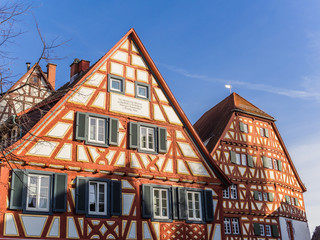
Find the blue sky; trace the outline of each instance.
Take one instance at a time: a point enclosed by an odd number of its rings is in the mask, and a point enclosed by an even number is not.
[[[223,86],[230,83],[233,90],[277,119],[277,125],[300,175],[308,190],[304,195],[311,233],[316,225],[320,225],[318,214],[320,210],[320,185],[318,184],[320,167],[320,131],[319,127],[320,107],[320,2],[315,0],[305,1],[275,0],[261,1],[251,0],[191,1],[187,0],[169,1],[74,1],[33,1],[29,0],[43,36],[49,41],[58,37],[61,42],[69,41],[61,47],[57,48],[52,55],[63,59],[53,61],[57,66],[57,87],[69,80],[69,66],[75,58],[85,59],[94,63],[110,49],[131,27],[135,29],[192,124],[207,110],[229,95],[229,90]],[[25,33],[16,40],[14,45],[6,48],[16,58],[10,66],[13,73],[22,75],[26,70],[25,61],[35,62],[39,56],[42,49],[33,18],[29,13],[21,17],[20,26]]]

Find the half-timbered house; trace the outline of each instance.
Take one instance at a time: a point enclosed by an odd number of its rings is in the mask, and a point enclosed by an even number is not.
[[[116,45],[90,68],[87,61],[77,59],[71,66],[71,80],[35,107],[19,117],[16,121],[30,123],[22,131],[24,136],[9,147],[0,164],[0,239],[20,239],[30,238],[55,239],[223,239],[222,198],[222,190],[232,183],[213,160],[180,107],[134,30],[132,28]]]
[[[233,184],[223,192],[224,231],[225,239],[283,239],[294,240],[311,239],[307,223],[303,193],[306,189],[300,178],[275,124],[275,119],[237,94],[233,93],[204,114],[195,124],[195,128],[214,160],[229,177]]]

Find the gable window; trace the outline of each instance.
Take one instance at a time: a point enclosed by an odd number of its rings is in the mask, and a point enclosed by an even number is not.
[[[107,183],[103,182],[89,181],[89,211],[88,209],[89,214],[98,215],[106,215],[107,203]]]
[[[155,128],[148,127],[142,126],[140,128],[140,149],[150,151],[155,151],[155,136],[154,131],[155,133]]]
[[[260,127],[260,135],[263,137],[267,137],[268,139],[269,135],[269,132],[267,128],[264,128]]]
[[[264,156],[262,156],[263,167],[264,166],[266,168],[273,169],[273,160],[271,158]]]
[[[225,234],[240,234],[239,219],[237,218],[224,218],[224,228]]]
[[[76,128],[75,139],[80,140],[84,140],[86,144],[106,147],[110,145],[118,146],[118,139],[119,123],[118,119],[112,118],[102,115],[91,113],[87,113],[77,112],[76,117]]]
[[[271,226],[270,225],[266,225],[265,228],[266,237],[267,236],[271,236],[272,235],[271,230]]]
[[[191,220],[197,220],[201,221],[202,220],[201,207],[201,197],[200,192],[189,192],[188,190],[187,194],[187,198],[188,204],[187,202],[188,210],[188,219]]]
[[[240,131],[246,133],[248,133],[248,125],[242,122],[239,122],[240,126]]]
[[[31,211],[39,211],[48,212],[49,210],[50,198],[49,199],[50,185],[50,180],[51,182],[50,176],[43,175],[29,174],[28,173],[27,194],[27,203],[26,210]]]
[[[154,188],[153,187],[153,191],[154,215],[155,218],[164,219],[168,219],[169,217],[169,206],[168,193],[168,189]]]
[[[146,124],[142,123],[130,122],[130,124],[129,128],[130,132],[129,147],[132,149],[137,149],[142,152],[153,153],[166,153],[167,151],[167,132],[166,128],[158,127],[154,125]]]
[[[35,214],[43,213],[50,214],[53,212],[66,212],[66,203],[67,195],[66,197],[67,187],[67,174],[38,171],[14,169],[13,168],[12,175],[10,197],[10,201],[9,208],[14,209],[23,210],[23,213],[37,213]]]
[[[106,142],[106,121],[108,120],[103,118],[89,117],[89,134],[88,141],[91,142],[105,144]]]
[[[231,234],[232,233],[231,230],[231,225],[230,218],[224,218],[224,226],[225,234]]]
[[[139,82],[136,81],[135,84],[135,90],[136,88],[135,94],[136,98],[140,98],[150,100],[150,86],[147,84]]]
[[[75,208],[77,214],[85,214],[90,217],[104,217],[108,218],[111,216],[120,216],[122,212],[121,201],[121,195],[122,197],[121,188],[121,181],[112,180],[101,178],[94,178],[76,177],[76,191]]]
[[[110,92],[114,92],[124,94],[125,90],[125,84],[124,86],[125,81],[123,77],[115,76],[117,75],[108,74],[108,91]]]
[[[223,189],[223,198],[227,198],[226,199],[230,198],[229,190],[229,186],[228,188]]]
[[[231,199],[237,199],[237,185],[234,185],[234,184],[230,186],[231,194]]]
[[[230,151],[231,162],[235,164],[240,165],[246,166],[253,167],[253,157],[250,155],[237,153],[233,151]]]

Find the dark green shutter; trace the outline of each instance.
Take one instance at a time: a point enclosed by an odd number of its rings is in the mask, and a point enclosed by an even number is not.
[[[274,199],[274,194],[270,192],[268,194],[268,200],[272,202]]]
[[[129,131],[130,137],[129,146],[131,149],[135,149],[138,148],[139,138],[139,124],[134,122],[130,122],[129,125]]]
[[[54,179],[53,204],[53,211],[56,212],[64,212],[66,211],[67,193],[67,183],[68,175],[66,174],[61,173],[57,173],[54,175]]]
[[[271,225],[272,231],[272,236],[275,237],[279,237],[279,233],[277,225]]]
[[[259,200],[259,191],[254,191],[254,198],[255,200]]]
[[[261,232],[260,231],[260,224],[258,223],[254,223],[254,233],[256,236],[260,236]]]
[[[118,140],[119,124],[119,120],[114,118],[110,118],[109,123],[110,124],[109,127],[109,144],[112,145],[118,146]]]
[[[295,206],[298,206],[299,204],[298,198],[294,198],[295,204]]]
[[[87,206],[86,208],[87,202],[87,182],[86,178],[82,177],[77,177],[76,179],[76,183],[75,202],[75,212],[78,214],[85,214],[86,212]]]
[[[178,197],[179,213],[179,219],[187,219],[187,211],[186,194],[186,189],[184,188],[178,188]]]
[[[268,128],[267,130],[265,127],[264,132],[265,137],[267,137],[268,139],[269,135]]]
[[[264,156],[262,157],[263,165],[265,168],[268,168],[269,164],[268,163],[268,158]]]
[[[10,201],[9,208],[12,209],[22,209],[23,201],[23,197],[24,185],[26,184],[24,178],[25,174],[23,170],[15,169],[12,170],[11,186],[10,197]]]
[[[122,194],[121,181],[111,181],[111,215],[114,216],[121,216],[122,210]]]
[[[167,151],[167,132],[166,128],[159,127],[158,130],[158,152],[161,153],[166,153]]]
[[[244,123],[240,122],[239,121],[240,126],[240,130],[241,132],[245,132]]]
[[[233,163],[237,163],[236,157],[236,153],[232,151],[230,151],[231,161]]]
[[[250,167],[254,167],[253,162],[253,157],[251,155],[247,155],[248,166]]]
[[[77,112],[76,117],[76,133],[75,138],[78,140],[86,140],[87,132],[87,113]]]
[[[281,171],[282,171],[282,164],[281,160],[278,160],[278,170]]]
[[[178,210],[178,198],[177,187],[172,187],[172,211],[173,219],[179,219]]]
[[[152,186],[148,185],[142,185],[142,218],[151,218],[152,216]]]
[[[207,223],[208,222],[212,222],[214,219],[214,211],[212,195],[212,191],[210,190],[204,190],[205,209],[205,214]]]

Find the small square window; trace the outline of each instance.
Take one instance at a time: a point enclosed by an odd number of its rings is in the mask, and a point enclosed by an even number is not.
[[[109,74],[108,77],[108,91],[110,92],[114,92],[124,94],[125,90],[125,82],[123,77],[121,77]]]
[[[141,83],[136,81],[135,84],[136,91],[136,95],[134,95],[138,98],[146,99],[150,100],[150,86],[147,84]]]
[[[201,197],[200,192],[193,192],[187,191],[187,200],[188,216],[188,220],[191,220],[202,221],[202,215],[201,208],[202,210],[201,203]]]

